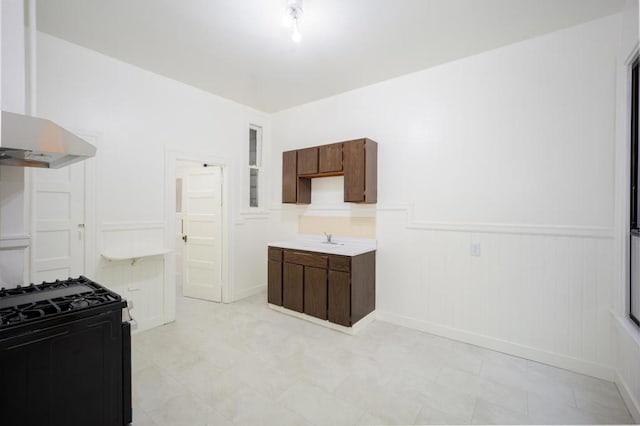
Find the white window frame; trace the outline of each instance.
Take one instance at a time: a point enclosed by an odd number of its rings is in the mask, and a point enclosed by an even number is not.
[[[262,170],[262,156],[263,134],[263,130],[261,126],[250,124],[249,126],[249,130],[256,130],[256,164],[250,164],[250,152],[248,149],[248,160],[247,162],[249,171],[248,194],[248,208],[253,211],[261,209],[262,197]],[[252,170],[257,170],[258,175],[257,184],[257,206],[251,206],[251,184],[250,171]]]

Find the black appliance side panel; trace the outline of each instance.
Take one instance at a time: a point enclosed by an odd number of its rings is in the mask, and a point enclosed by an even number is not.
[[[123,424],[122,395],[122,342],[121,311],[101,314],[0,341],[0,376],[3,384],[0,388],[0,409],[3,424],[80,426],[84,425],[119,426]]]
[[[132,375],[131,366],[131,328],[129,322],[122,322],[122,357],[123,363],[122,367],[123,377],[123,422],[125,426],[133,422],[132,403],[132,380],[131,373]]]

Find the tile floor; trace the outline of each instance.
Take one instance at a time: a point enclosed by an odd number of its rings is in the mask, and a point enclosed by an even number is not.
[[[357,425],[408,424],[575,424],[632,423],[632,419],[613,383],[382,322],[371,323],[359,336],[350,336],[273,311],[267,307],[265,293],[228,305],[178,297],[177,322],[137,334],[133,338],[133,387],[134,425]]]

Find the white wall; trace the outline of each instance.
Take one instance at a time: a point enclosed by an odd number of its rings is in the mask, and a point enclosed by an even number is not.
[[[175,210],[166,210],[165,188],[167,177],[165,159],[177,152],[193,154],[204,159],[214,158],[226,166],[229,236],[227,252],[242,258],[237,261],[230,256],[225,258],[229,265],[228,281],[234,284],[233,291],[240,293],[265,282],[236,280],[237,269],[262,262],[264,254],[245,249],[246,239],[236,239],[234,221],[240,217],[245,201],[243,183],[248,146],[248,123],[260,119],[259,115],[243,106],[180,83],[137,68],[97,53],[42,33],[38,37],[38,108],[40,116],[52,119],[70,130],[94,136],[99,149],[94,164],[95,185],[89,190],[94,192],[96,217],[88,217],[88,223],[97,233],[96,247],[89,247],[88,252],[94,266],[87,273],[114,287],[131,278],[157,288],[165,287],[166,297],[170,300],[175,277],[175,258],[168,255],[164,262],[144,261],[119,272],[99,257],[106,244],[124,247],[156,238],[159,231],[168,247],[174,248]],[[263,228],[253,229],[252,244],[266,243]],[[175,192],[169,191],[168,196],[173,197]]]
[[[338,196],[316,196],[317,204],[298,208],[280,205],[281,151],[367,136],[379,142],[377,227],[379,249],[377,259],[377,311],[380,318],[609,379],[614,378],[610,312],[612,304],[614,195],[614,154],[616,83],[616,56],[619,45],[620,16],[616,15],[274,114],[272,125],[274,172],[271,189],[275,226],[291,234],[298,214],[327,208],[331,214],[356,215],[360,207],[341,204]],[[314,190],[340,194],[341,179],[314,185]],[[470,257],[470,243],[480,243],[481,257]]]
[[[0,285],[13,286],[26,283],[27,278],[25,274],[25,260],[28,255],[29,238],[26,216],[24,191],[25,187],[25,172],[23,168],[4,166],[0,166]],[[25,113],[25,94],[24,13],[22,0],[3,0],[0,5],[2,12],[2,72],[1,76],[2,96],[2,110],[19,113]],[[0,146],[6,146],[11,141],[0,141]]]
[[[640,423],[640,361],[640,330],[628,319],[629,293],[628,281],[629,263],[629,173],[630,155],[629,150],[630,130],[630,61],[638,54],[639,28],[639,17],[640,9],[638,0],[627,0],[622,13],[620,51],[617,60],[617,97],[616,150],[615,161],[616,169],[615,202],[616,210],[614,263],[616,272],[614,282],[614,305],[612,310],[615,326],[616,382],[636,422]]]

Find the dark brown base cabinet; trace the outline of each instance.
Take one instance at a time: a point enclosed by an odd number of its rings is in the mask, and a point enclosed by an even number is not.
[[[375,250],[355,256],[345,256],[297,250],[268,247],[268,303],[345,326],[350,327],[375,309]]]

